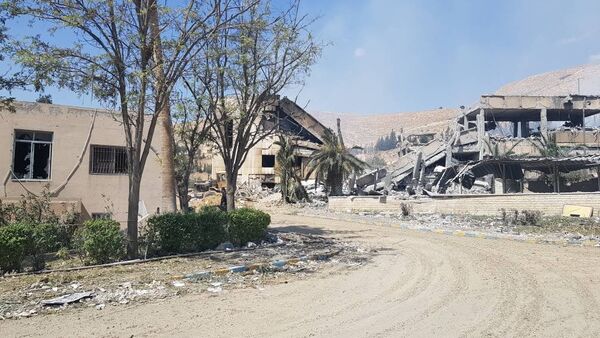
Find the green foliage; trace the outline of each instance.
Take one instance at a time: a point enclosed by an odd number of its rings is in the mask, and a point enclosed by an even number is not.
[[[0,225],[5,225],[11,223],[19,223],[23,222],[28,223],[58,223],[60,219],[53,211],[50,206],[50,195],[47,189],[44,189],[42,193],[39,195],[30,194],[22,195],[19,201],[14,203],[3,203],[0,200]]]
[[[392,130],[389,135],[380,137],[377,141],[375,145],[375,149],[380,151],[384,151],[394,149],[396,148],[398,141],[397,135],[396,135],[395,131]]]
[[[271,221],[270,215],[259,210],[248,208],[241,208],[228,213],[229,219],[229,225],[228,229],[230,238],[233,244],[242,245],[248,242],[258,242],[265,236],[267,228]]]
[[[329,191],[330,195],[342,195],[342,189],[344,181],[353,173],[359,173],[369,165],[356,157],[344,146],[341,135],[336,135],[332,130],[327,130],[323,136],[324,143],[319,150],[316,150],[311,156],[310,162],[308,163],[309,171],[307,177],[316,172],[320,180],[322,180]]]
[[[280,179],[282,198],[284,202],[295,202],[309,199],[308,194],[301,183],[301,178],[298,167],[296,167],[296,145],[291,138],[282,135],[278,135],[278,140],[274,144],[279,146],[279,149],[276,155],[276,172]]]
[[[25,225],[21,224],[12,224],[12,225],[0,227],[0,269],[2,273],[14,271],[20,271],[22,267],[22,262],[26,254],[28,238],[27,237],[27,230]]]
[[[124,257],[126,244],[124,236],[120,230],[119,223],[113,220],[105,219],[94,220],[86,221],[76,235],[77,236],[76,247],[82,257],[85,264],[103,264],[119,260]]]
[[[202,208],[201,213],[189,213],[185,214],[177,213],[168,213],[159,215],[152,217],[148,220],[148,235],[153,249],[162,254],[193,252],[202,251],[208,249],[213,249],[221,243],[227,240],[227,235],[226,228],[228,220],[227,213],[221,211],[217,208],[212,207]]]
[[[538,139],[531,140],[531,142],[536,148],[539,152],[541,157],[563,157],[567,156],[568,152],[557,144],[555,135],[550,134],[547,138],[543,135]]]
[[[0,269],[5,272],[14,270],[19,271],[22,267],[22,263],[25,256],[31,256],[33,270],[36,271],[45,268],[45,254],[57,250],[61,247],[61,242],[62,230],[60,225],[51,223],[42,223],[38,224],[30,223],[13,223],[8,225],[0,227],[0,255],[3,255],[0,259]]]

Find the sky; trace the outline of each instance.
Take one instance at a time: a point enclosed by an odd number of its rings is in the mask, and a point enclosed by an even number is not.
[[[313,36],[327,44],[320,59],[314,66],[303,87],[287,89],[284,94],[295,99],[309,111],[323,111],[343,113],[370,114],[425,110],[440,107],[467,106],[477,101],[479,95],[492,93],[504,84],[535,74],[592,62],[600,62],[600,1],[595,0],[373,0],[302,0],[301,10],[318,19],[312,27]],[[60,90],[50,88],[46,91],[53,96],[54,103],[76,105],[92,105],[91,97],[82,97]],[[15,92],[15,97],[24,100],[35,100],[38,94]]]
[[[535,74],[592,62],[600,62],[600,0],[500,0],[304,0],[304,11],[321,17],[314,27],[314,35],[332,44],[323,51],[322,57],[313,69],[297,99],[311,111],[348,112],[366,114],[424,110],[433,108],[467,106],[477,101],[480,95],[492,93],[502,85]],[[296,89],[288,94],[294,96],[300,92]]]

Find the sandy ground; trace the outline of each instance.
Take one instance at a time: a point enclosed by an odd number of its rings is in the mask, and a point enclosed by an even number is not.
[[[99,311],[89,308],[76,313],[67,313],[0,322],[0,336],[128,336],[246,336],[291,336],[295,337],[318,336],[447,336],[549,336],[562,337],[583,336],[594,337],[600,335],[600,248],[565,247],[424,233],[391,227],[373,226],[301,216],[276,216],[272,218],[279,228],[328,235],[380,248],[372,262],[356,269],[333,269],[320,272],[312,278],[267,287],[263,290],[251,289],[232,290],[213,296],[197,294]]]

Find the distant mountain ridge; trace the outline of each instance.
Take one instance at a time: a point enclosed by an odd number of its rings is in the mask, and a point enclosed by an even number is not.
[[[450,121],[458,114],[458,109],[445,108],[421,111],[370,115],[361,115],[350,113],[316,112],[311,112],[311,114],[326,126],[335,129],[336,127],[336,119],[341,117],[341,123],[344,140],[347,145],[373,146],[379,137],[388,134],[394,129],[397,133],[403,128],[404,133],[440,132],[444,131],[448,126]]]

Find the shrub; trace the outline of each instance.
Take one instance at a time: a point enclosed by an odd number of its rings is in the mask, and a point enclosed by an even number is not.
[[[123,258],[125,254],[125,239],[119,228],[119,223],[113,220],[103,219],[86,221],[81,229],[77,232],[77,241],[76,246],[83,258],[85,264],[103,264],[119,260]]]
[[[521,212],[523,216],[523,221],[521,222],[525,225],[538,226],[540,223],[542,218],[542,214],[540,211],[532,210],[524,210]]]
[[[185,214],[177,213],[170,213],[158,215],[153,217],[148,220],[148,241],[155,246],[156,251],[164,254],[171,253],[195,252],[214,248],[227,239],[226,225],[228,221],[228,217],[226,213],[214,207],[205,207],[198,213],[189,213]]]
[[[412,212],[412,205],[408,203],[401,203],[400,206],[401,212],[404,217],[410,216],[410,215]]]
[[[234,244],[241,245],[250,242],[258,242],[265,236],[267,228],[271,221],[270,215],[259,210],[248,208],[241,208],[228,213],[229,219],[229,226],[228,228],[230,239]]]
[[[32,256],[32,260],[33,270],[37,271],[45,268],[45,254],[49,252],[56,251],[61,247],[62,227],[57,224],[48,223],[46,224],[30,224],[26,225],[28,238],[26,253]]]
[[[59,224],[45,223],[40,224],[24,223],[13,223],[0,228],[0,252],[1,258],[0,269],[5,272],[14,271],[21,271],[23,260],[27,255],[31,256],[32,265],[33,271],[42,270],[45,266],[45,257],[46,253],[57,250],[61,247],[61,243],[59,239],[61,235],[61,228]]]
[[[27,245],[27,229],[25,225],[21,224],[11,224],[11,225],[0,227],[0,269],[2,273],[14,271],[20,271],[22,268],[22,262],[26,253]]]

